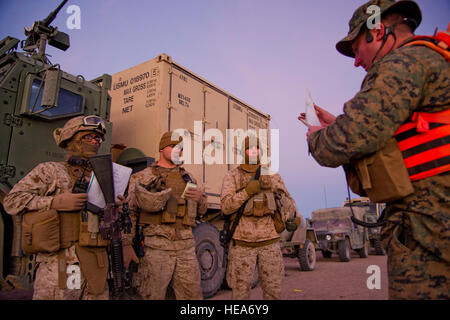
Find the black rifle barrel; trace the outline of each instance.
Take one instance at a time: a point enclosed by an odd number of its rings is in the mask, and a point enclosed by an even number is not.
[[[42,24],[47,27],[51,24],[56,17],[59,12],[65,4],[66,4],[68,0],[65,0],[53,11],[43,20],[42,19]]]

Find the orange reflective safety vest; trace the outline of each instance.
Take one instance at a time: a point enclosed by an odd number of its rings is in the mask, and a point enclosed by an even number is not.
[[[444,111],[433,113],[415,112],[412,117],[412,121],[402,125],[394,135],[397,141],[410,177],[411,181],[415,181],[442,173],[450,170],[450,108]]]
[[[450,170],[450,109],[434,113],[414,112],[410,122],[403,124],[394,135],[397,141],[405,162],[411,181],[415,181],[442,173]],[[444,56],[447,61],[450,62],[450,23],[447,32],[440,31],[436,36],[417,36],[405,45],[421,45],[429,47]]]

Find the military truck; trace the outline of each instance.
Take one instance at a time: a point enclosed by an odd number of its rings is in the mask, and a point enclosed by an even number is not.
[[[69,35],[50,25],[67,0],[65,0],[43,20],[37,21],[30,27],[25,29],[26,40],[22,42],[15,38],[9,36],[0,41],[0,155],[0,203],[12,187],[17,182],[39,163],[46,161],[64,161],[64,151],[57,147],[53,139],[52,133],[55,128],[60,127],[72,116],[96,114],[108,121],[110,114],[110,98],[108,94],[111,84],[111,75],[105,74],[88,82],[82,75],[74,75],[64,72],[58,64],[51,64],[46,55],[47,44],[64,51],[70,47]],[[0,225],[0,278],[2,287],[14,286],[24,288],[31,286],[34,272],[34,256],[24,256],[21,250],[21,241],[20,216],[9,216],[0,205],[1,216]],[[111,137],[108,133],[99,153],[108,153]],[[111,123],[106,121],[107,128],[111,130]],[[19,43],[23,51],[18,51]]]
[[[369,251],[369,241],[367,228],[354,224],[351,219],[352,215],[351,209],[347,207],[338,207],[332,208],[320,209],[312,212],[311,224],[315,231],[319,242],[319,248],[324,258],[330,258],[333,253],[338,254],[340,261],[347,262],[351,260],[351,250],[355,250],[359,254],[361,258],[367,258]],[[352,212],[357,219],[367,222],[364,209],[355,207]]]
[[[314,271],[316,264],[316,248],[318,248],[319,244],[315,231],[309,224],[309,222],[302,219],[299,227],[295,231],[291,232],[284,230],[280,235],[280,244],[282,251],[284,257],[297,258],[299,263],[299,267],[301,271]]]
[[[349,201],[347,198],[344,202],[342,206],[345,207],[349,207],[349,206],[362,208],[366,210],[365,216],[366,222],[373,223],[377,222],[382,212],[385,207],[385,204],[379,203],[373,203],[366,197],[361,198],[356,198]],[[380,240],[381,227],[377,227],[375,228],[368,228],[368,232],[369,236],[370,244],[375,250],[376,255],[386,255],[386,252]]]
[[[113,75],[105,74],[88,82],[82,75],[73,75],[66,72],[57,64],[51,64],[46,55],[46,44],[65,51],[70,47],[69,35],[50,25],[67,0],[64,0],[49,16],[25,29],[26,41],[7,37],[0,42],[0,92],[1,114],[0,131],[1,135],[0,156],[0,203],[14,185],[39,163],[47,161],[64,161],[64,152],[54,144],[52,133],[55,128],[62,127],[69,118],[79,115],[98,115],[105,119],[108,132],[99,154],[112,153],[114,161],[133,167],[135,172],[144,168],[159,157],[158,146],[162,133],[169,130],[178,131],[184,138],[184,154],[187,154],[190,141],[192,156],[185,166],[196,178],[198,182],[206,191],[208,198],[208,212],[195,229],[196,249],[201,271],[203,292],[205,297],[213,296],[224,282],[226,270],[222,266],[223,249],[220,245],[218,231],[223,225],[220,209],[220,191],[223,177],[227,171],[235,167],[243,157],[237,146],[244,141],[247,130],[254,129],[261,139],[265,157],[270,158],[269,115],[261,112],[175,62],[167,54],[162,54],[151,60]],[[21,249],[21,217],[8,215],[0,205],[0,273],[1,287],[28,288],[32,286],[35,265],[34,256],[25,256]]]

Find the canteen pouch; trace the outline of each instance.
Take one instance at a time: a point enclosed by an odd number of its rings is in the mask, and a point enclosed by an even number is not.
[[[58,251],[60,248],[60,219],[58,212],[53,209],[43,211],[33,211],[25,213],[22,217],[22,249],[25,254],[33,254],[41,252],[44,253],[50,253]]]
[[[401,152],[395,139],[391,138],[387,142],[384,147],[372,155],[359,160],[354,163],[356,173],[360,182],[360,186],[372,202],[379,203],[391,202],[405,197],[414,192],[414,189],[410,180]],[[355,181],[351,181],[356,190],[352,189],[353,192],[358,193],[358,186],[355,187]]]

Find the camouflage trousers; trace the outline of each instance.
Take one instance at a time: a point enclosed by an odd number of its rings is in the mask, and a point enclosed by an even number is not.
[[[450,299],[449,279],[450,275],[450,240],[449,215],[444,212],[439,212],[435,216],[402,211],[387,215],[387,224],[382,231],[382,240],[388,252],[388,265],[389,299]]]
[[[260,247],[250,247],[230,244],[230,249],[228,261],[227,281],[232,290],[232,300],[248,300],[252,284],[254,280],[254,273],[257,265],[260,282],[263,292],[263,296],[265,300],[277,300],[281,299],[281,286],[284,273],[284,267],[281,250],[278,242]]]
[[[138,290],[143,299],[157,300],[161,300],[165,299],[168,286],[171,285],[177,300],[199,300],[203,299],[199,266],[194,247],[188,249],[176,250],[164,250],[145,247],[145,255],[140,260],[138,272],[139,285]]]
[[[97,295],[89,294],[86,289],[87,283],[80,271],[78,258],[75,252],[75,247],[73,246],[67,249],[63,249],[67,260],[65,266],[68,276],[66,286],[67,288],[61,290],[59,283],[59,260],[57,254],[38,254],[36,260],[37,266],[36,275],[34,283],[33,300],[109,300],[109,291],[108,286],[106,283],[104,293]]]

